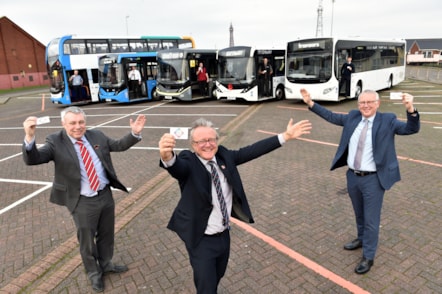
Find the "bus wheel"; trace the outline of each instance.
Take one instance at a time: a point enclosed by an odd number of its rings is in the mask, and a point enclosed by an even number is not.
[[[156,90],[156,89],[155,87],[152,91],[152,99],[156,101],[159,101],[161,97],[159,95]]]
[[[277,100],[281,100],[285,98],[284,88],[282,87],[278,87],[275,92],[275,97]]]
[[[357,99],[358,99],[358,98],[362,91],[362,83],[360,80],[357,84],[355,93],[355,97],[352,98]]]
[[[216,92],[216,88],[214,85],[210,90],[209,88],[210,98],[211,99],[215,100],[217,99]]]

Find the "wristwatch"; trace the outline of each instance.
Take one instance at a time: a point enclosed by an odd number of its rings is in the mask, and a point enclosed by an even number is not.
[[[416,116],[418,112],[417,108],[414,108],[414,111],[410,113],[410,115],[415,116]]]

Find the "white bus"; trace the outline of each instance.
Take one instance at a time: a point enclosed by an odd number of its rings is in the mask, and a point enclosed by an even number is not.
[[[246,46],[235,46],[220,50],[218,53],[218,79],[216,82],[217,92],[216,90],[217,99],[235,100],[239,99],[253,102],[271,99],[284,99],[284,66],[285,50],[267,49],[269,50],[256,49]],[[263,63],[264,58],[266,58],[273,71],[265,74],[270,74],[265,78],[260,78],[259,72]]]
[[[304,88],[311,93],[315,100],[338,101],[348,98],[356,98],[363,90],[368,89],[377,91],[383,89],[390,88],[405,80],[405,62],[406,44],[405,40],[382,40],[327,38],[313,38],[293,41],[287,43],[286,58],[285,91],[286,99],[302,99],[299,89]],[[355,72],[351,76],[350,97],[341,94],[346,89],[339,89],[339,83],[341,72],[341,67],[348,57],[352,57],[352,61],[355,66]]]

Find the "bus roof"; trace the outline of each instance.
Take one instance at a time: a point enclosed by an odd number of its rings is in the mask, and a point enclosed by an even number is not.
[[[291,41],[287,42],[289,43],[306,41],[323,40],[327,40],[334,39],[332,40],[351,41],[355,41],[376,42],[392,42],[405,43],[406,41],[405,39],[397,38],[366,38],[358,36],[350,37],[352,36],[348,37],[315,37],[298,39]]]

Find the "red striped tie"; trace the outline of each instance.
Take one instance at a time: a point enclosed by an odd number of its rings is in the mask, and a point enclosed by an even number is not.
[[[80,149],[80,151],[89,181],[91,189],[95,191],[97,191],[99,186],[99,179],[95,168],[93,164],[92,159],[87,149],[84,145],[82,141],[83,140],[77,140],[77,144],[79,145]]]

